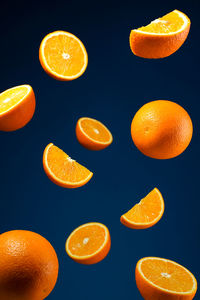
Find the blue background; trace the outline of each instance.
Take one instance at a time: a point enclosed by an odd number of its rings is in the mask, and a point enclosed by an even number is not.
[[[67,299],[81,300],[120,299],[125,298],[142,299],[136,287],[134,279],[134,271],[137,260],[145,256],[158,256],[174,260],[190,269],[199,281],[200,224],[199,209],[199,156],[200,150],[199,127],[199,33],[200,23],[199,12],[200,6],[199,1],[141,1],[125,0],[121,2],[111,1],[25,1],[1,2],[1,45],[0,49],[1,79],[1,91],[14,86],[27,83],[32,85],[36,95],[37,107],[32,121],[22,129],[11,133],[0,132],[1,146],[0,152],[1,162],[0,180],[1,184],[1,208],[0,212],[1,232],[16,229],[25,229],[34,231],[46,237],[53,245],[58,255],[60,266],[58,281],[48,300]],[[138,151],[131,140],[130,125],[135,112],[145,103],[157,99],[173,100],[183,106],[191,116],[194,127],[193,139],[187,150],[175,159],[161,161],[146,157]],[[167,58],[158,60],[147,60],[136,57],[130,51],[128,38],[131,29],[143,25],[177,8],[191,17],[192,25],[188,39],[178,52]],[[82,77],[72,82],[59,82],[49,77],[41,68],[38,57],[38,51],[41,40],[48,33],[55,30],[66,30],[78,36],[85,44],[89,57],[88,68]],[[97,265],[87,266],[80,265],[72,261],[65,252],[65,240],[74,228],[89,221],[102,222],[108,226],[112,240],[111,250],[107,258]],[[94,172],[92,180],[86,185],[78,189],[70,190],[58,187],[49,180],[43,171],[42,158],[44,147],[51,142],[58,146],[71,156]],[[162,220],[151,229],[140,231],[128,229],[120,223],[119,217],[150,191],[157,186],[163,194],[166,206]],[[93,117],[103,122],[112,132],[114,139],[113,144],[103,151],[93,152],[85,149],[77,142],[75,134],[75,125],[78,118],[84,116]],[[195,299],[200,297],[199,291]]]

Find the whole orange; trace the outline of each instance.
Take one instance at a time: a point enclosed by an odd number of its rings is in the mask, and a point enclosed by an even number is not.
[[[158,159],[167,159],[175,157],[182,153],[186,149],[189,144],[191,140],[193,131],[193,127],[191,119],[189,115],[184,108],[177,104],[171,101],[163,100],[157,100],[148,103],[141,107],[137,112],[134,117],[132,121],[131,128],[131,133],[133,141],[136,146],[141,152],[147,156]]]
[[[33,232],[21,230],[15,230],[4,233],[0,235],[0,300],[43,300],[48,296],[54,287],[57,280],[58,272],[58,261],[56,253],[54,249],[48,241],[40,235]]]

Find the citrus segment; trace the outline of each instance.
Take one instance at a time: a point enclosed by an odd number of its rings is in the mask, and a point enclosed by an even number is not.
[[[122,215],[120,219],[121,223],[130,228],[135,229],[143,229],[148,228],[156,224],[161,218],[164,212],[164,201],[162,196],[160,192],[157,188],[154,188],[150,193],[137,204],[126,213]]]
[[[158,299],[167,300],[189,300],[194,298],[197,288],[197,283],[195,278],[192,273],[182,266],[170,260],[160,258],[152,257],[147,257],[140,260],[137,264],[135,273],[137,286],[143,298],[147,300],[160,300]]]
[[[63,187],[70,188],[76,188],[85,185],[91,178],[93,174],[89,170],[72,159],[64,152],[59,148],[50,143],[44,150],[43,159],[43,163],[44,169],[46,173],[50,180],[51,180],[56,184]]]
[[[101,150],[107,147],[111,144],[113,140],[112,135],[105,125],[104,125],[100,122],[94,119],[85,117],[79,119],[76,126],[76,134],[77,138],[81,145],[88,149],[93,150]]]
[[[107,255],[110,249],[111,243],[110,234],[108,228],[104,225],[100,223],[94,223],[89,223],[82,225],[73,231],[66,241],[66,251],[69,256],[75,261],[79,263],[86,264],[93,264],[98,262],[104,259]]]
[[[138,56],[145,58],[161,58],[169,56],[180,48],[186,39],[188,35],[190,28],[190,21],[188,17],[183,13],[177,10],[174,10],[163,17],[152,21],[149,25],[132,30],[130,36],[130,46],[133,53]]]
[[[43,68],[49,75],[58,80],[72,80],[77,78],[83,74],[86,69],[88,61],[88,58],[86,50],[82,42],[74,35],[68,32],[62,31],[56,31],[47,35],[42,41],[40,46],[39,55],[40,62]]]

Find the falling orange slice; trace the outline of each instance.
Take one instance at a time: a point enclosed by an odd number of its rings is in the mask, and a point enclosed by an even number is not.
[[[110,234],[108,228],[104,225],[100,223],[92,222],[94,223],[89,223],[82,225],[73,231],[68,238],[66,242],[66,251],[69,256],[75,261],[82,264],[94,264],[99,262],[104,259],[107,255],[110,249],[111,245],[111,241]]]
[[[49,34],[42,40],[39,51],[39,56],[40,62],[42,66],[46,73],[55,79],[63,81],[73,80],[81,76],[85,72],[88,62],[88,57],[87,52],[82,42],[74,35],[68,32],[62,31],[56,31]]]
[[[57,147],[51,143],[44,149],[43,160],[43,166],[46,173],[50,180],[56,184],[63,187],[68,188],[76,188],[84,185],[90,180],[93,175],[94,174],[83,166],[78,163],[74,160],[70,158],[67,154]]]
[[[147,26],[132,30],[130,36],[130,46],[133,53],[138,56],[145,58],[154,58],[154,59],[167,57],[179,49],[187,38],[190,28],[190,19],[183,13],[177,10],[174,10],[163,17],[155,20],[148,25]]]
[[[32,87],[29,85],[22,85],[15,87],[11,88],[5,91],[0,94],[0,130],[5,131],[13,131],[23,127],[30,121],[35,111],[35,96]]]
[[[170,260],[160,258],[152,257],[147,257],[142,259],[137,263],[135,272],[136,282],[138,288],[142,296],[146,300],[189,300],[193,299],[196,293],[197,289],[197,282],[193,274],[184,267]]]
[[[164,212],[164,201],[162,196],[160,192],[157,188],[154,188],[150,193],[131,209],[120,218],[121,223],[130,228],[135,229],[145,229],[151,227],[157,223],[161,218]]]
[[[79,119],[76,126],[76,134],[77,138],[81,145],[88,149],[93,150],[101,150],[107,147],[111,144],[113,140],[112,135],[105,125],[95,119],[89,118],[84,117]]]

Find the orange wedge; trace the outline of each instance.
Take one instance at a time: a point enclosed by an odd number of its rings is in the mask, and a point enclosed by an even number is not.
[[[70,158],[67,154],[57,147],[51,143],[44,149],[43,160],[43,166],[46,174],[52,182],[62,187],[69,188],[76,188],[84,185],[90,180],[93,175],[94,174],[83,166],[78,163],[74,160]]]
[[[0,131],[13,131],[23,127],[30,121],[35,111],[35,96],[32,87],[29,85],[23,85],[11,88],[5,91],[0,94]]]
[[[39,51],[39,59],[42,66],[46,73],[55,79],[65,81],[73,80],[81,76],[85,72],[88,62],[88,57],[87,52],[82,42],[74,35],[68,32],[62,31],[56,31],[49,34],[42,40]]]
[[[157,223],[161,218],[164,212],[164,201],[162,196],[160,192],[157,188],[154,188],[150,193],[137,204],[126,213],[122,215],[120,219],[121,223],[130,228],[135,229],[145,229],[151,227]]]
[[[108,228],[104,225],[100,223],[92,222],[93,223],[88,223],[80,226],[71,233],[66,242],[66,251],[69,256],[75,261],[79,263],[88,265],[97,263],[104,259],[107,255],[110,249],[111,245],[111,241],[110,234]]]
[[[193,274],[184,267],[170,260],[160,258],[152,257],[147,257],[142,259],[137,263],[135,272],[136,282],[138,288],[142,296],[146,300],[189,300],[193,299],[196,293],[197,289],[197,282]]]
[[[154,58],[152,59],[162,58],[166,57],[172,54],[180,48],[186,39],[188,35],[190,28],[190,19],[183,13],[177,10],[174,10],[163,17],[155,20],[148,25],[147,26],[132,30],[130,36],[130,46],[133,53],[138,56],[145,58]]]
[[[79,119],[76,126],[76,135],[78,140],[81,145],[90,150],[101,150],[107,147],[112,143],[113,139],[111,132],[107,129],[105,125],[95,119],[89,118],[84,117]]]

